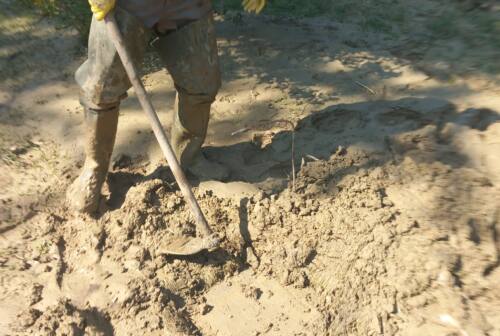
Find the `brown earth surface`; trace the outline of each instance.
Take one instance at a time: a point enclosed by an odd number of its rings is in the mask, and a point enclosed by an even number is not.
[[[64,191],[81,167],[82,112],[77,100],[78,90],[71,75],[85,56],[75,32],[62,29],[28,11],[17,11],[1,23],[0,161],[0,334],[13,335],[480,335],[500,336],[500,88],[498,75],[467,69],[468,50],[461,50],[462,63],[454,63],[458,46],[444,56],[439,52],[444,44],[460,46],[458,37],[424,50],[405,39],[387,39],[361,31],[357,26],[315,19],[293,20],[228,13],[216,18],[224,83],[214,107],[205,155],[231,169],[228,181],[195,181],[195,193],[210,224],[223,240],[220,248],[189,257],[170,257],[161,253],[162,242],[173,236],[195,234],[194,221],[161,155],[132,91],[124,102],[114,158],[98,217],[74,214],[64,206]],[[144,81],[167,129],[174,97],[172,81],[153,55],[147,55]],[[291,156],[295,161],[296,179],[292,179]],[[431,7],[432,0],[420,3]]]

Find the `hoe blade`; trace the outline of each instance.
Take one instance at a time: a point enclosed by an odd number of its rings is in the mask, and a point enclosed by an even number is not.
[[[193,255],[198,253],[204,250],[209,250],[214,248],[219,245],[219,238],[215,234],[209,235],[211,236],[200,238],[202,237],[176,237],[167,241],[161,243],[157,251],[158,253],[163,254],[183,256],[186,255]]]

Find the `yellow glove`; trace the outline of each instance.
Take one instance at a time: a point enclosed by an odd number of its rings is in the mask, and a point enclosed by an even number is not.
[[[116,0],[88,0],[91,10],[94,14],[97,20],[103,20],[106,16],[115,6],[115,4]]]
[[[266,0],[243,0],[243,5],[244,9],[248,12],[255,12],[256,14],[260,13],[265,6],[266,4]]]

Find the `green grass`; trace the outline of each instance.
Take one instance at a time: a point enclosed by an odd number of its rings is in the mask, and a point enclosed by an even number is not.
[[[429,18],[429,22],[428,27],[431,32],[436,36],[440,38],[448,38],[452,36],[457,33],[458,27],[458,18],[455,12],[450,12],[434,16]]]
[[[386,32],[390,31],[394,25],[400,25],[405,19],[404,7],[397,1],[389,0],[365,0],[361,1],[345,0],[311,0],[307,1],[291,0],[270,0],[263,13],[280,16],[303,17],[313,17],[320,16],[333,18],[338,21],[358,23],[367,30]],[[87,37],[91,16],[87,0],[21,0],[22,3],[28,6],[37,8],[42,15],[58,18],[57,22],[64,27],[71,26],[79,32],[84,41]],[[215,8],[220,9],[223,1],[225,10],[242,10],[241,0],[214,0]]]
[[[77,30],[84,42],[87,39],[91,20],[91,14],[87,0],[20,0],[21,3],[26,6],[35,8],[44,16],[54,17],[57,19],[57,23],[62,27],[71,27]]]
[[[397,38],[427,31],[429,39],[433,41],[441,39],[462,39],[472,50],[477,49],[477,45],[489,48],[500,49],[500,13],[477,10],[471,11],[462,11],[455,0],[446,5],[440,6],[440,13],[424,12],[417,5],[410,9],[412,3],[408,0],[268,0],[268,4],[262,13],[272,15],[302,18],[319,16],[332,19],[338,22],[343,22],[357,25],[366,31],[380,33]],[[87,0],[19,0],[23,4],[37,8],[42,15],[56,18],[59,25],[63,27],[73,27],[79,32],[83,42],[87,39],[91,16]],[[214,0],[214,7],[220,12],[223,2],[225,11],[231,10],[236,11],[242,11],[241,0]],[[416,24],[415,17],[422,19]],[[422,4],[431,0],[423,0]],[[440,0],[435,0],[437,5]]]
[[[500,21],[498,16],[479,16],[474,20],[474,24],[480,32],[482,34],[489,37],[489,40],[495,47],[500,48]]]
[[[280,16],[303,17],[315,17],[319,16],[332,18],[340,22],[346,22],[359,23],[364,28],[368,30],[387,32],[391,30],[395,25],[399,26],[406,20],[406,11],[401,1],[387,0],[311,0],[307,1],[293,0],[269,0],[267,5],[263,13]],[[215,7],[220,9],[223,1],[225,10],[241,10],[241,0],[214,0]]]

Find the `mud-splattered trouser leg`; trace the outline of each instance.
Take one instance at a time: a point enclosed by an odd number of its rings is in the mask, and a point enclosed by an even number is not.
[[[121,100],[127,96],[127,90],[132,86],[114,46],[113,42],[108,36],[105,23],[104,21],[98,21],[93,17],[89,36],[88,51],[88,58],[76,71],[75,78],[81,89],[80,100],[83,106],[95,110],[106,110],[119,105]],[[144,28],[140,22],[128,13],[118,8],[115,14],[118,24],[124,38],[125,43],[134,63],[139,70],[140,68],[150,34],[149,30]]]
[[[99,206],[102,186],[106,178],[113,149],[116,135],[120,100],[126,96],[126,91],[131,85],[126,75],[125,71],[112,43],[107,34],[105,24],[94,19],[92,22],[89,39],[88,58],[77,71],[75,77],[81,88],[80,100],[85,109],[85,163],[79,176],[67,190],[67,201],[74,210],[90,213],[95,212]],[[118,22],[130,50],[137,65],[141,62],[145,48],[147,35],[139,22],[125,12],[118,10],[116,14]]]
[[[154,44],[174,81],[177,92],[173,125],[171,131],[171,143],[181,164],[186,167],[199,151],[206,137],[210,108],[220,87],[221,82],[213,16],[211,12],[207,16],[187,24],[175,31],[158,35]],[[80,102],[86,107],[94,110],[103,111],[117,107],[131,85],[112,42],[107,36],[105,24],[94,20],[91,27],[88,59],[78,70],[75,77],[81,88]],[[136,66],[140,66],[151,31],[145,28],[135,18],[123,11],[117,10],[116,17],[128,48]]]
[[[221,80],[213,18],[211,13],[205,17],[188,24],[177,30],[164,35],[159,34],[154,44],[173,79],[177,90],[177,95],[175,104],[174,119],[171,131],[171,143],[182,166],[187,167],[199,152],[206,136],[211,105],[221,85]]]

